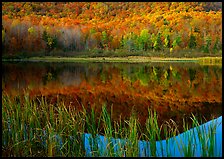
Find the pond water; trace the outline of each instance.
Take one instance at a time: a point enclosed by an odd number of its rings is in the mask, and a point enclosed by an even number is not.
[[[186,63],[182,62],[168,63],[137,63],[133,64],[127,63],[61,63],[39,62],[3,62],[2,67],[2,90],[13,96],[29,92],[31,97],[38,97],[43,95],[48,98],[51,103],[57,102],[56,98],[64,101],[67,104],[79,108],[83,105],[89,108],[94,107],[96,111],[99,111],[102,105],[106,104],[109,110],[113,109],[112,118],[115,120],[128,118],[132,111],[138,116],[140,123],[144,123],[148,115],[148,108],[153,109],[157,111],[158,117],[160,123],[171,118],[180,125],[183,117],[188,117],[192,113],[197,116],[204,117],[208,120],[221,116],[222,112],[222,66],[204,66],[191,62]]]

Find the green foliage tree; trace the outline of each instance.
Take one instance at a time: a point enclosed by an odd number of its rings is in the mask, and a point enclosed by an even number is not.
[[[121,45],[123,48],[124,49],[125,49],[129,51],[137,50],[138,48],[138,41],[137,43],[138,39],[138,36],[132,32],[124,36],[123,37],[121,41]]]
[[[166,35],[164,41],[164,45],[166,48],[170,48],[171,44],[170,43],[170,35]]]
[[[190,38],[188,45],[189,48],[192,49],[196,48],[197,44],[196,46],[196,37],[192,34],[191,33]]]
[[[219,52],[217,51],[222,49],[222,46],[219,41],[218,37],[217,36],[215,43],[213,47],[213,51],[214,53]]]
[[[156,37],[156,39],[153,46],[156,51],[161,50],[163,47],[161,37],[161,33],[159,32]]]
[[[181,37],[179,36],[177,36],[176,40],[175,38],[172,44],[172,47],[175,48],[178,46],[180,46],[180,45],[182,41],[181,42]]]
[[[140,35],[137,39],[138,46],[139,50],[145,50],[146,51],[148,49],[149,41],[150,43],[149,38],[149,34],[147,29],[143,29],[140,34]]]
[[[211,41],[211,37],[206,37],[205,42],[206,42],[204,47],[203,50],[205,53],[209,53],[210,51]]]
[[[46,30],[43,32],[42,39],[46,42],[47,48],[46,53],[49,54],[55,47],[56,49],[57,43],[57,37],[56,36],[52,36],[49,34],[48,34]]]
[[[156,36],[153,32],[153,34],[151,34],[151,39],[152,43],[151,44],[151,48],[153,49],[154,44],[156,40]]]
[[[105,30],[104,32],[103,30],[102,35],[102,43],[104,48],[108,48],[108,36]]]
[[[48,34],[45,30],[42,35],[42,39],[46,42],[47,42],[48,36]]]
[[[136,44],[139,50],[145,50],[145,51],[149,48],[151,41],[150,42],[150,37],[148,29],[143,29],[140,34],[139,37],[136,38],[136,43],[138,44]]]

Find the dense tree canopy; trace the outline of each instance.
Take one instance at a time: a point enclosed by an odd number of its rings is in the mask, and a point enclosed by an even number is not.
[[[16,54],[19,52],[27,53],[32,52],[51,52],[56,50],[65,52],[72,51],[82,51],[95,49],[110,50],[122,49],[130,51],[136,51],[140,50],[149,51],[160,51],[164,49],[172,50],[185,49],[197,49],[209,53],[215,53],[222,49],[222,3],[218,2],[43,2],[2,2],[2,23],[4,28],[2,31],[3,52],[6,54]]]

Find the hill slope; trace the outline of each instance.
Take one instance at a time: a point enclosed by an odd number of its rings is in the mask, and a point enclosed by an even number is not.
[[[94,50],[100,53],[106,50],[125,50],[130,52],[143,51],[161,51],[167,50],[176,51],[190,49],[195,49],[205,53],[217,53],[222,47],[222,2],[141,2],[43,2],[2,2],[2,9],[3,31],[2,29],[3,50],[5,54],[16,54],[19,52],[27,53],[34,52],[41,52],[45,51],[47,54],[53,52],[65,52],[64,55],[68,54],[68,52],[73,52],[89,50]]]

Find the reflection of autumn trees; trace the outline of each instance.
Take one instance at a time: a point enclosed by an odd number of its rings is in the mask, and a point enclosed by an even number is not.
[[[150,65],[111,65],[95,64],[94,66],[88,67],[80,64],[68,66],[62,65],[63,66],[51,65],[46,66],[39,64],[41,65],[23,65],[19,66],[15,65],[4,65],[4,67],[7,72],[3,71],[3,82],[9,87],[13,88],[13,83],[20,81],[26,81],[27,86],[32,82],[34,86],[36,85],[41,87],[45,85],[46,87],[53,82],[57,83],[61,86],[66,85],[74,85],[78,87],[81,82],[84,81],[94,87],[98,85],[103,85],[110,84],[110,88],[113,90],[112,86],[119,86],[125,90],[129,91],[129,87],[138,93],[146,95],[149,91],[160,97],[166,96],[173,97],[173,100],[183,98],[183,100],[195,100],[198,98],[209,101],[221,101],[221,96],[220,98],[222,84],[221,82],[222,76],[221,68],[214,66],[201,66],[197,65],[193,66],[187,66],[179,67],[179,65],[164,65],[160,64],[152,66]],[[57,84],[55,86],[57,89]]]
[[[204,116],[208,119],[214,116],[220,115],[222,102],[221,95],[221,89],[222,85],[221,80],[221,69],[209,69],[211,77],[207,79],[208,75],[204,73],[202,68],[194,69],[183,68],[173,67],[172,70],[165,68],[157,67],[157,74],[151,73],[152,69],[146,69],[146,74],[150,77],[147,85],[142,85],[141,78],[139,74],[142,70],[137,68],[131,73],[129,77],[122,76],[120,69],[111,67],[104,69],[91,79],[91,83],[83,80],[79,86],[64,87],[58,88],[52,88],[44,87],[32,90],[29,94],[33,97],[45,96],[49,102],[54,103],[58,101],[63,101],[68,106],[75,107],[78,109],[82,109],[81,105],[85,106],[87,109],[94,108],[97,113],[100,113],[101,109],[101,105],[106,104],[109,111],[113,107],[113,119],[118,120],[121,115],[123,120],[129,117],[131,111],[134,110],[138,115],[139,121],[143,124],[146,120],[148,108],[155,109],[159,115],[159,118],[164,120],[167,119],[172,118],[180,124],[183,116],[184,117],[190,116],[191,113]],[[139,77],[139,79],[132,81],[135,76]],[[171,72],[176,70],[176,76]],[[157,76],[158,79],[149,76]],[[177,75],[178,73],[181,78],[180,79]]]
[[[100,64],[93,67],[83,67],[81,64],[74,67],[63,66],[65,67],[48,66],[48,68],[40,65],[40,67],[35,66],[24,66],[25,70],[15,65],[11,67],[7,67],[8,72],[3,72],[3,90],[10,93],[15,86],[14,91],[18,91],[16,80],[24,89],[29,87],[28,92],[32,98],[45,96],[48,102],[54,104],[58,101],[63,101],[65,105],[82,109],[81,104],[88,109],[92,107],[100,114],[102,104],[107,104],[108,111],[113,106],[113,119],[118,120],[121,114],[122,119],[128,118],[132,109],[136,112],[141,123],[145,122],[147,115],[148,108],[154,109],[159,113],[159,118],[164,120],[171,118],[180,122],[184,116],[188,116],[192,113],[199,115],[203,115],[208,119],[214,116],[220,115],[222,102],[222,69],[218,67],[198,66],[200,65],[190,66],[182,66],[173,64],[167,65],[158,64],[153,66],[149,65],[104,65]],[[61,78],[66,78],[71,85],[63,85]],[[44,85],[43,77],[51,79]],[[32,83],[32,87],[27,86]]]
[[[157,37],[161,34],[162,45],[168,48],[172,48],[176,50],[189,48],[189,44],[191,35],[195,36],[196,48],[202,51],[211,53],[218,52],[222,46],[222,17],[221,19],[222,12],[219,3],[189,2],[162,2],[164,3],[150,2],[145,3],[137,2],[132,2],[128,3],[120,2],[113,3],[109,2],[82,2],[78,3],[68,2],[60,2],[56,3],[48,2],[41,3],[37,2],[19,2],[17,3],[3,2],[2,9],[3,14],[2,18],[4,27],[7,31],[2,34],[4,50],[5,54],[23,52],[27,53],[43,51],[47,44],[41,37],[45,30],[50,37],[57,37],[58,44],[55,46],[57,51],[80,51],[98,48],[113,50],[119,49],[138,50],[158,49],[158,41],[154,41],[151,47],[150,41],[153,41],[153,35]],[[207,38],[212,39],[207,47]],[[129,36],[130,33],[134,35],[131,39]],[[177,41],[177,37],[179,37],[179,43],[175,44]],[[33,31],[29,30],[33,27]],[[124,44],[124,39],[127,39]]]

